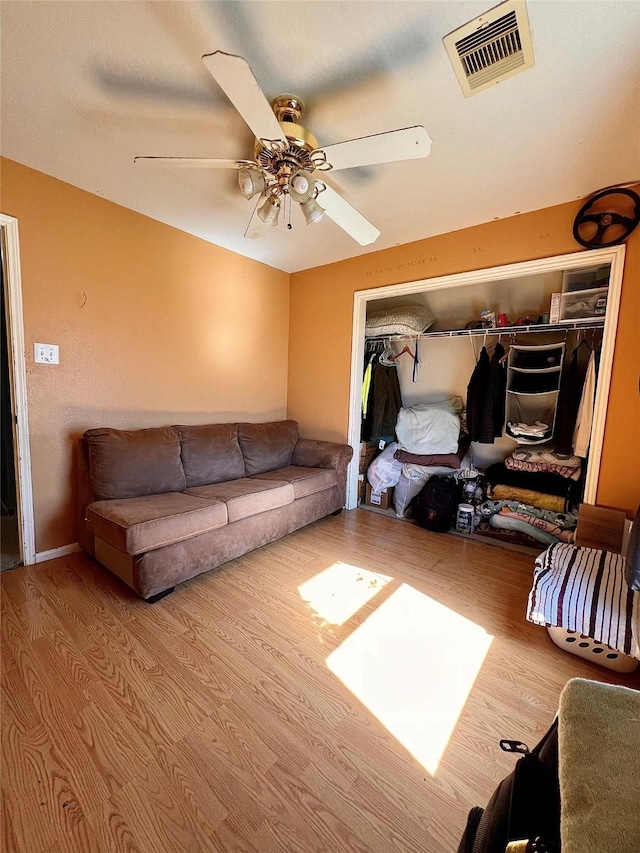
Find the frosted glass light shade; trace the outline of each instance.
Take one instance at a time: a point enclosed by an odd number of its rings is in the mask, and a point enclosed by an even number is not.
[[[315,183],[309,173],[303,170],[299,170],[292,175],[289,184],[289,194],[292,200],[298,203],[302,204],[308,201],[314,195],[315,189]]]
[[[312,198],[300,205],[305,218],[307,225],[320,221],[325,211],[318,203],[315,198]]]
[[[278,222],[278,218],[280,209],[280,200],[272,197],[268,197],[262,206],[258,210],[258,217],[268,225],[276,226]]]
[[[238,171],[238,182],[241,193],[247,200],[264,191],[265,185],[265,179],[263,173],[257,170],[243,168]]]

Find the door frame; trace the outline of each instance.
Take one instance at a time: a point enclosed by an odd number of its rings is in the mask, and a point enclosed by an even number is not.
[[[0,213],[0,233],[5,261],[5,292],[9,372],[13,419],[13,432],[18,522],[21,555],[24,566],[36,563],[34,511],[29,432],[25,345],[18,222],[16,218]]]
[[[618,320],[626,246],[622,244],[614,247],[583,251],[416,281],[402,283],[354,292],[348,439],[348,443],[354,448],[359,448],[361,428],[361,392],[364,363],[365,322],[368,303],[379,299],[427,292],[431,290],[451,288],[477,283],[495,281],[540,273],[572,269],[595,265],[611,264],[609,287],[597,386],[595,398],[588,466],[585,481],[584,503],[595,504],[596,499]],[[348,471],[346,509],[355,509],[358,504],[358,455],[357,451]]]

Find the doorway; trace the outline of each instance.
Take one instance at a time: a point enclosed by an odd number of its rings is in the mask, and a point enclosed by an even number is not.
[[[5,261],[3,249],[0,245],[0,282],[2,299],[0,305],[1,312],[0,329],[0,378],[1,388],[0,411],[0,438],[1,450],[0,457],[1,497],[0,542],[0,571],[6,571],[15,568],[21,564],[22,557],[18,532],[17,495],[15,472],[15,457],[13,435],[13,418],[9,372],[9,359],[6,314],[5,274],[4,273]]]
[[[360,446],[362,383],[364,356],[365,324],[368,303],[382,299],[425,293],[516,278],[560,270],[564,271],[598,265],[610,265],[609,291],[592,428],[589,460],[583,501],[594,505],[596,498],[610,381],[615,345],[625,252],[625,245],[607,249],[593,250],[486,269],[360,291],[354,294],[348,442],[354,449]],[[346,507],[353,510],[358,504],[358,465],[352,463],[349,468]]]
[[[27,406],[26,372],[18,223],[15,218],[0,213],[0,263],[2,279],[2,316],[1,320],[2,390],[1,435],[2,451],[2,568],[14,568],[19,564],[29,565],[36,562],[30,451]]]

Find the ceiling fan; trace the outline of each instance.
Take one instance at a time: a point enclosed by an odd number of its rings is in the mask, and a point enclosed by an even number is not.
[[[322,147],[311,133],[299,123],[305,105],[297,96],[286,94],[277,97],[271,107],[246,61],[239,56],[217,51],[202,57],[205,65],[256,137],[253,159],[223,159],[168,157],[136,157],[134,163],[149,165],[237,169],[239,188],[245,199],[259,198],[244,237],[255,238],[265,233],[269,226],[277,225],[280,211],[287,197],[299,205],[307,224],[319,221],[324,213],[362,246],[376,241],[380,231],[320,178],[322,174],[329,171],[425,157],[430,153],[431,140],[425,128],[417,126],[385,132]]]

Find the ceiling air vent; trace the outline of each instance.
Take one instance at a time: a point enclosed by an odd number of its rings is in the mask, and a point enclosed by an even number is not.
[[[524,0],[508,0],[442,38],[453,65],[464,95],[469,97],[534,65],[534,58],[528,19]]]

